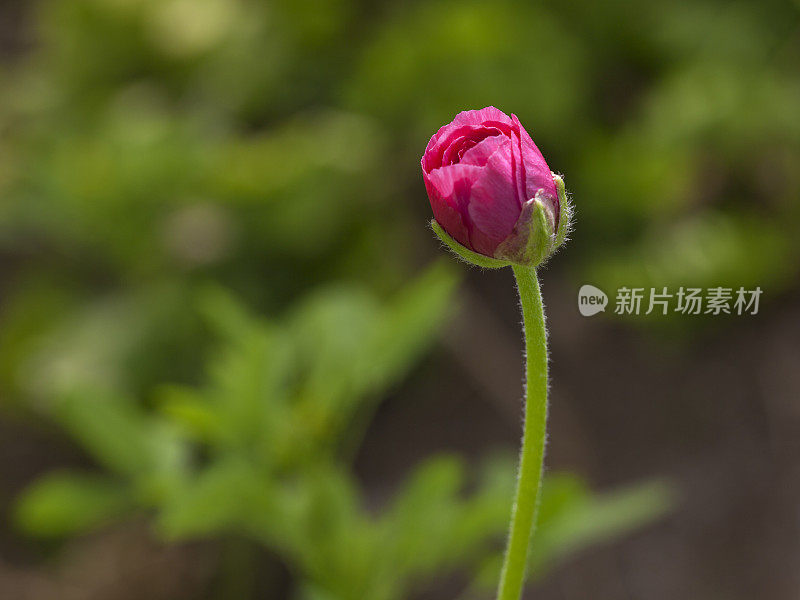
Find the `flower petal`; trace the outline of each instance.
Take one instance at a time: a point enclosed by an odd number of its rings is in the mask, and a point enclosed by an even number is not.
[[[512,163],[513,157],[510,139],[505,139],[502,144],[489,158],[485,166],[481,170],[480,176],[473,186],[467,210],[472,227],[470,236],[473,250],[492,257],[498,245],[510,235],[521,211],[520,205],[517,199],[516,183]]]
[[[479,178],[481,174],[481,167],[457,164],[436,169],[428,173],[423,173],[423,177],[426,187],[435,219],[448,234],[457,241],[468,248],[473,249],[470,243],[470,225],[466,211],[470,196],[472,186]]]
[[[487,138],[501,135],[501,132],[495,128],[470,128],[466,131],[462,128],[458,128],[458,138],[452,139],[448,136],[448,140],[442,143],[443,153],[441,161],[443,166],[460,163],[464,153]]]
[[[457,126],[463,125],[478,126],[493,126],[500,125],[502,129],[508,130],[513,123],[512,118],[507,115],[502,111],[492,106],[489,106],[482,109],[463,111],[457,114],[450,125]],[[506,125],[503,129],[502,125]]]
[[[477,110],[463,111],[456,116],[451,123],[443,126],[431,137],[425,151],[422,165],[424,171],[429,173],[434,169],[444,166],[449,163],[444,159],[445,152],[451,144],[463,137],[483,139],[486,135],[480,132],[487,129],[496,130],[492,135],[499,133],[510,134],[513,129],[513,119],[498,109],[492,106]]]
[[[522,153],[520,137],[518,131],[512,131],[509,137],[511,142],[511,155],[512,163],[511,165],[515,183],[515,195],[521,211],[523,205],[527,200],[526,196],[525,175],[525,170]]]
[[[499,135],[501,131],[494,127],[488,127],[465,125],[456,127],[445,126],[449,128],[439,136],[434,144],[427,149],[424,156],[423,169],[430,173],[433,169],[457,163],[458,151],[471,141],[479,142],[489,136]]]
[[[521,125],[516,115],[512,115],[512,119],[519,130],[522,160],[525,167],[525,199],[528,200],[535,197],[536,193],[539,189],[544,189],[546,193],[558,202],[556,186],[550,169],[541,153],[526,130]]]
[[[486,138],[464,152],[459,163],[478,166],[485,166],[490,156],[499,149],[507,138],[502,135],[496,135]]]

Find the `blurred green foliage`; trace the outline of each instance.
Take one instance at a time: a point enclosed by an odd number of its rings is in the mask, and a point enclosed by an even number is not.
[[[301,598],[400,600],[429,580],[457,569],[477,574],[474,584],[478,589],[490,588],[496,579],[502,534],[509,516],[514,477],[512,460],[497,460],[469,473],[462,459],[451,456],[430,457],[413,472],[385,508],[370,510],[351,471],[351,457],[382,389],[403,374],[433,337],[456,282],[453,272],[437,264],[383,307],[361,289],[335,287],[317,292],[277,322],[252,318],[227,292],[211,287],[199,294],[199,309],[219,342],[207,369],[208,381],[200,387],[162,385],[153,396],[151,411],[126,396],[115,394],[88,373],[50,394],[54,418],[107,470],[108,475],[56,472],[38,481],[19,499],[16,522],[30,533],[46,537],[76,535],[143,509],[154,510],[156,531],[166,540],[239,534],[264,544],[285,560],[299,579],[298,593]],[[662,514],[670,505],[670,491],[659,484],[637,486],[635,491],[595,498],[576,478],[561,476],[548,481],[534,556],[536,572],[574,550],[619,534]]]
[[[275,548],[305,583],[308,598],[401,597],[410,583],[444,569],[492,564],[507,514],[508,468],[494,465],[481,486],[450,457],[422,466],[385,509],[367,511],[347,464],[381,395],[424,352],[444,314],[453,274],[441,267],[401,290],[425,252],[427,208],[417,160],[430,134],[460,110],[492,104],[519,115],[554,169],[564,173],[578,212],[576,237],[552,265],[608,291],[621,286],[762,286],[765,306],[797,282],[800,179],[800,5],[791,1],[594,2],[437,0],[397,3],[350,0],[41,0],[30,5],[32,48],[0,64],[0,394],[4,410],[54,419],[82,444],[110,475],[56,473],[39,482],[24,498],[18,516],[26,530],[67,536],[139,509],[153,510],[162,535],[180,538],[235,530]],[[657,484],[599,499],[567,475],[547,483],[536,565],[542,568],[575,547],[624,529],[663,509],[666,496]]]

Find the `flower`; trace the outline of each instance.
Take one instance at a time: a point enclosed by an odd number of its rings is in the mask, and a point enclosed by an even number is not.
[[[495,107],[460,112],[452,122],[442,127],[430,140],[421,161],[424,181],[436,221],[449,236],[468,250],[489,257],[521,264],[536,265],[549,256],[563,237],[559,230],[565,227],[565,202],[561,201],[557,181],[538,149],[515,115],[509,116]]]

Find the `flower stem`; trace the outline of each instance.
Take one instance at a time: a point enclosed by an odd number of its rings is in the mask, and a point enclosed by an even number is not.
[[[526,369],[527,377],[524,427],[516,493],[512,512],[509,536],[497,596],[497,600],[519,600],[524,582],[530,540],[535,526],[541,490],[546,430],[548,377],[547,372],[547,344],[543,304],[535,268],[514,265],[513,269],[517,283],[523,315],[527,364]]]

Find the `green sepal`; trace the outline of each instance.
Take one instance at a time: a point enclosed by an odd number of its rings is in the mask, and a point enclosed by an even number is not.
[[[549,215],[540,197],[544,190],[539,190],[534,198],[524,203],[519,218],[510,236],[496,248],[495,256],[503,260],[507,260],[514,264],[535,267],[541,264],[549,257],[553,250],[554,239],[555,215]]]
[[[563,244],[571,228],[572,212],[572,207],[566,194],[563,178],[554,174],[554,180],[556,185],[559,203],[559,223],[553,246],[554,250]]]
[[[533,202],[534,210],[533,220],[535,220],[536,226],[532,228],[532,235],[528,243],[532,259],[530,265],[535,267],[543,263],[552,253],[554,248],[553,243],[552,229],[553,225],[549,222],[544,204],[539,198],[538,193]]]
[[[461,259],[466,262],[484,268],[495,269],[505,267],[511,265],[510,261],[496,259],[471,251],[455,240],[445,232],[434,218],[431,222],[431,227],[439,239],[455,254]]]

